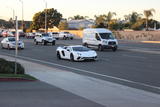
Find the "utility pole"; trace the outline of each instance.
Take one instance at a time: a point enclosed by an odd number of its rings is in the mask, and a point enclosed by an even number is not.
[[[23,0],[18,0],[21,2],[22,6],[22,32],[24,29],[24,13],[23,10],[24,12],[23,7],[24,7],[23,4]]]
[[[47,2],[44,0],[45,6],[45,33],[47,33]]]
[[[18,28],[18,23],[17,16],[15,17],[16,27],[16,38],[15,36],[16,41],[15,54],[15,74],[17,74],[17,62],[18,48],[18,43],[19,39]]]

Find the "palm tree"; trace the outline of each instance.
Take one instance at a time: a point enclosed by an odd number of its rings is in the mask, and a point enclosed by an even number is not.
[[[110,27],[110,23],[113,17],[117,15],[116,14],[115,12],[108,12],[106,16],[105,15],[106,19],[106,20],[108,24],[108,29]]]
[[[70,20],[78,20],[90,18],[87,16],[83,16],[77,15],[75,16],[67,18]]]
[[[146,30],[148,30],[148,22],[149,18],[153,16],[153,12],[155,12],[155,10],[154,9],[150,9],[148,10],[144,10],[144,14],[146,18]]]

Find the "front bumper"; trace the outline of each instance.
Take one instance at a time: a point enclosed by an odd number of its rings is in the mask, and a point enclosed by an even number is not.
[[[88,57],[84,57],[81,56],[77,57],[78,62],[79,61],[90,60],[96,60],[97,58],[97,56]]]
[[[106,49],[118,48],[118,45],[103,45],[103,48]]]
[[[45,42],[50,43],[52,43],[56,41],[57,40],[45,40]]]
[[[25,47],[21,45],[20,45],[16,46],[19,48],[17,49],[21,49]],[[10,47],[10,48],[15,49],[17,47],[13,45],[11,46]]]

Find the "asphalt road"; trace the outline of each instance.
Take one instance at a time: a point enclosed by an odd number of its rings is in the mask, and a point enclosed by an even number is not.
[[[0,103],[1,107],[67,107],[105,107],[101,105],[81,97],[68,92],[56,87],[50,85],[39,81],[31,82],[24,82],[20,81],[22,82],[1,82],[0,89]]]
[[[115,52],[113,52],[110,50],[106,50],[102,52],[97,51],[98,55],[98,61],[77,62],[73,62],[66,60],[58,60],[56,56],[56,51],[57,46],[71,45],[75,45],[81,44],[81,40],[80,39],[72,40],[58,40],[55,46],[47,45],[49,46],[38,45],[34,45],[33,40],[31,39],[24,39],[25,45],[25,49],[19,51],[19,57],[23,59],[28,60],[35,62],[44,64],[48,66],[55,67],[62,69],[66,69],[71,71],[77,73],[84,75],[88,75],[97,78],[102,79],[108,81],[114,82],[132,87],[149,91],[160,94],[160,44],[146,44],[138,42],[128,41],[119,41],[119,50]],[[15,51],[14,50],[0,49],[0,54],[4,55],[14,55]]]

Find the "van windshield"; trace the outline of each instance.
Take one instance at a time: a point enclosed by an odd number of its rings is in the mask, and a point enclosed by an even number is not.
[[[102,39],[114,39],[114,37],[112,33],[99,33],[99,34]]]

